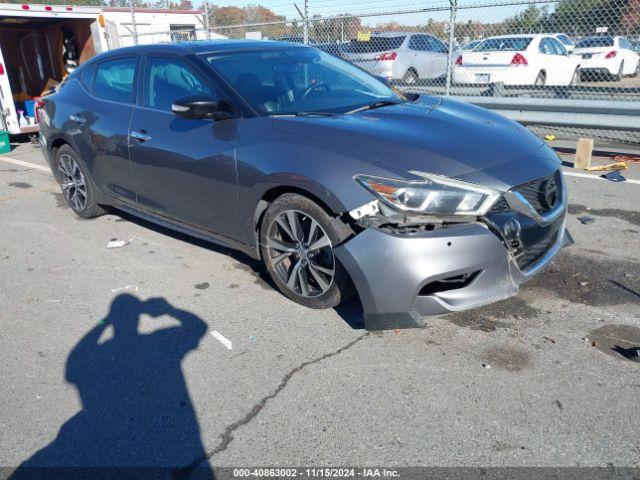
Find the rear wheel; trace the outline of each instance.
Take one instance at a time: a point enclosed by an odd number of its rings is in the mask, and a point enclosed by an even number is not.
[[[411,69],[407,70],[404,75],[403,78],[403,82],[406,84],[410,85],[414,85],[418,83],[419,79],[418,75],[417,75],[416,71],[411,68]]]
[[[298,303],[308,307],[317,309],[335,307],[351,295],[347,273],[334,256],[333,250],[336,245],[346,238],[348,229],[342,222],[329,216],[323,209],[311,200],[303,196],[295,194],[284,194],[273,202],[266,212],[260,231],[261,254],[265,265],[271,277],[283,294]]]
[[[580,72],[578,68],[576,68],[570,81],[570,86],[577,86],[580,80]]]
[[[541,71],[540,71],[537,76],[534,82],[534,85],[537,86],[544,86],[546,83],[546,76],[545,72]]]
[[[618,73],[613,77],[614,81],[620,81],[623,79],[624,73],[623,75],[624,69],[624,61],[621,61],[618,71]]]
[[[95,189],[86,169],[78,154],[68,145],[63,145],[57,150],[54,162],[54,174],[61,186],[63,195],[70,208],[79,216],[85,218],[92,218],[104,214],[105,210],[101,206],[96,203],[96,198]]]

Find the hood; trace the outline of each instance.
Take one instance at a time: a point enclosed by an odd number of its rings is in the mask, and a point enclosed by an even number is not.
[[[302,136],[322,144],[324,149],[375,166],[376,171],[384,170],[396,178],[417,178],[407,172],[415,170],[452,177],[465,176],[473,172],[490,169],[500,171],[495,167],[530,155],[544,145],[543,141],[518,124],[490,111],[462,102],[427,97],[419,102],[390,106],[348,115],[305,117],[278,117],[273,119],[273,128]]]

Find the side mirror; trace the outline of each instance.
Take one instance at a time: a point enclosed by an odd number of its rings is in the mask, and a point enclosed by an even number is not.
[[[223,100],[218,101],[206,94],[191,94],[175,99],[172,103],[172,110],[174,114],[180,117],[188,119],[201,119],[224,120],[234,118],[237,116],[233,111],[232,106]]]

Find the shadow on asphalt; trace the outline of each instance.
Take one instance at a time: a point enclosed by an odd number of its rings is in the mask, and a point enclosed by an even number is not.
[[[178,240],[215,252],[227,255],[235,260],[241,265],[248,268],[241,268],[248,271],[256,278],[256,282],[273,290],[280,293],[261,261],[254,259],[242,252],[179,232],[162,226],[116,209],[112,209],[110,213],[114,214],[124,220]],[[334,309],[339,316],[353,329],[364,329],[363,320],[363,309],[356,293],[352,298]]]
[[[207,329],[205,322],[193,313],[173,307],[163,297],[142,301],[134,296],[122,293],[115,298],[106,317],[100,321],[77,343],[68,356],[65,374],[66,381],[75,386],[83,409],[64,423],[53,441],[19,466],[10,479],[24,479],[129,478],[133,479],[164,478],[215,479],[200,437],[200,429],[180,363],[187,353],[197,348]],[[144,334],[138,333],[140,318],[143,313],[155,319],[166,314],[180,324]],[[110,334],[111,338],[101,342],[102,337]]]

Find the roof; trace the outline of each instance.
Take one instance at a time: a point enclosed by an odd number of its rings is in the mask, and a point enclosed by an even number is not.
[[[263,40],[225,40],[200,40],[187,42],[167,43],[163,43],[148,45],[142,45],[120,48],[106,52],[94,58],[98,58],[102,59],[113,56],[129,53],[176,53],[184,55],[202,53],[209,53],[231,51],[263,50],[265,49],[295,47],[304,48],[308,46],[298,43]]]

